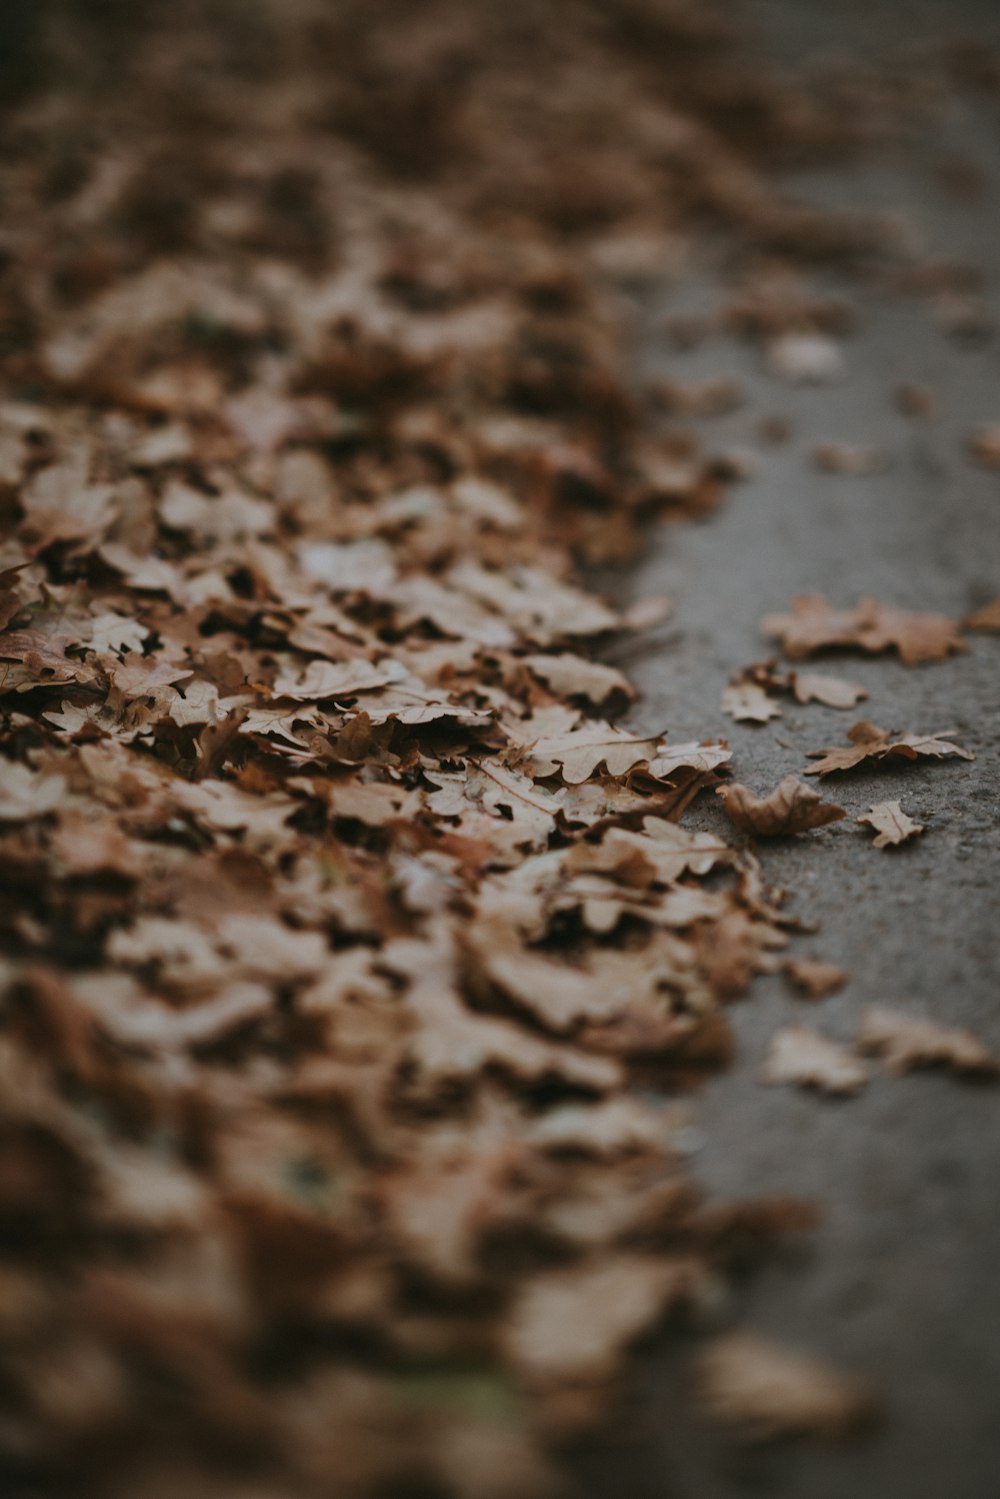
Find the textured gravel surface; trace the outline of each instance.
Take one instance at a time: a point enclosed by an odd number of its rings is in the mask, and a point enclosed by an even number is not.
[[[877,1076],[860,1097],[843,1103],[756,1081],[769,1039],[780,1025],[798,1020],[848,1040],[866,1003],[884,1002],[973,1029],[1000,1048],[1000,743],[1000,637],[972,636],[967,656],[910,670],[893,659],[833,658],[817,666],[865,685],[871,698],[855,712],[785,705],[784,717],[761,727],[733,725],[719,710],[719,694],[732,671],[767,654],[758,620],[799,592],[818,591],[842,605],[870,592],[888,604],[960,615],[1000,593],[1000,472],[978,469],[964,453],[970,429],[1000,417],[1000,337],[961,342],[942,334],[925,303],[843,285],[858,322],[844,346],[848,376],[841,384],[792,388],[769,375],[757,349],[714,337],[683,354],[666,343],[665,321],[718,303],[719,280],[685,274],[643,324],[643,365],[691,381],[731,372],[743,380],[748,400],[734,414],[698,425],[709,444],[757,450],[761,467],[705,526],[671,528],[657,536],[628,590],[670,593],[678,606],[656,649],[630,664],[644,694],[637,718],[680,739],[716,731],[730,738],[737,776],[759,792],[806,765],[805,750],[842,742],[856,717],[901,730],[952,730],[978,758],[831,778],[823,788],[851,817],[826,831],[761,849],[766,876],[792,891],[791,910],[822,925],[795,950],[839,962],[851,973],[843,992],[815,1006],[794,998],[780,979],[762,981],[732,1015],[740,1049],[735,1068],[711,1083],[697,1105],[699,1175],[710,1190],[727,1196],[772,1189],[817,1198],[824,1220],[803,1251],[763,1271],[719,1316],[821,1353],[881,1386],[887,1417],[876,1432],[848,1446],[745,1450],[690,1417],[684,1348],[651,1352],[618,1450],[589,1454],[582,1481],[588,1493],[704,1499],[770,1494],[805,1499],[992,1499],[1000,1488],[1000,1091],[943,1075]],[[923,247],[981,265],[992,312],[1000,314],[1000,102],[955,95],[927,134],[849,168],[794,181],[801,194],[821,204],[893,211]],[[887,3],[830,7],[766,0],[754,7],[768,53],[792,62],[828,47],[891,59],[898,39],[935,44],[963,35],[1000,41],[997,6]],[[894,798],[928,827],[925,836],[898,850],[878,851],[852,819],[877,800]],[[810,454],[818,442],[879,443],[893,459],[887,473],[856,479],[820,472]],[[939,164],[958,156],[976,163],[986,184],[979,196],[959,196],[942,181]],[[933,390],[939,413],[927,421],[901,415],[892,396],[901,381]],[[783,447],[762,448],[755,434],[761,416],[788,416],[794,431]],[[722,827],[717,807],[706,805],[693,820]]]

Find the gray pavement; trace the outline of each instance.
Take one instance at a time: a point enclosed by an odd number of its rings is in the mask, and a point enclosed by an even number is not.
[[[976,758],[831,779],[825,788],[852,819],[807,837],[760,848],[766,876],[791,891],[791,910],[822,925],[794,949],[843,964],[851,978],[843,992],[813,1007],[794,998],[779,978],[762,980],[731,1014],[740,1047],[735,1067],[710,1083],[695,1108],[703,1143],[692,1164],[709,1192],[730,1197],[776,1190],[818,1199],[824,1219],[801,1252],[776,1261],[738,1292],[721,1317],[819,1353],[874,1380],[886,1400],[886,1420],[874,1434],[842,1447],[795,1445],[749,1452],[701,1422],[691,1407],[686,1343],[672,1336],[648,1355],[622,1419],[621,1444],[588,1452],[580,1470],[587,1493],[670,1499],[733,1499],[762,1494],[798,1499],[992,1499],[1000,1494],[1000,1091],[932,1073],[876,1078],[859,1098],[841,1103],[756,1081],[768,1040],[780,1025],[801,1020],[847,1041],[865,1004],[881,1001],[971,1028],[1000,1049],[1000,637],[972,636],[968,655],[914,670],[893,659],[833,658],[817,666],[864,684],[871,696],[858,712],[791,706],[768,726],[736,726],[720,712],[719,695],[731,672],[768,653],[757,622],[799,592],[818,591],[842,605],[870,592],[886,603],[959,615],[1000,593],[1000,472],[974,467],[964,449],[977,423],[1000,420],[1000,336],[964,343],[942,334],[924,302],[842,283],[858,322],[844,346],[848,376],[842,384],[792,388],[769,375],[757,348],[720,336],[680,354],[662,336],[665,318],[717,304],[726,284],[711,273],[683,277],[640,320],[643,370],[692,381],[732,371],[745,382],[747,403],[725,418],[698,424],[707,447],[758,450],[759,473],[732,490],[724,510],[704,524],[664,528],[621,589],[635,595],[667,591],[677,608],[657,647],[629,666],[644,695],[635,719],[679,739],[718,732],[730,738],[737,777],[761,792],[805,765],[804,750],[841,742],[856,716],[899,730],[953,730]],[[1000,101],[955,94],[927,129],[850,167],[816,174],[789,184],[820,204],[893,210],[926,248],[980,264],[988,303],[1000,314]],[[1000,41],[1000,5],[819,6],[764,0],[754,8],[769,52],[795,62],[821,46],[891,59],[895,37],[933,46],[958,32]],[[896,798],[928,827],[924,837],[896,851],[878,852],[852,818],[880,799]],[[854,479],[820,472],[809,456],[818,441],[881,444],[893,457],[887,473]],[[980,197],[959,197],[940,180],[937,163],[958,153],[976,163],[987,185]],[[892,398],[901,381],[929,386],[940,408],[931,421],[902,416]],[[760,416],[788,416],[794,431],[784,447],[762,448],[755,435]],[[722,828],[719,809],[704,798],[691,821]]]

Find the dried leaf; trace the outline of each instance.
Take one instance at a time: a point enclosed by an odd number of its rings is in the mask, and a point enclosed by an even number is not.
[[[873,842],[873,847],[880,848],[897,846],[922,833],[926,828],[905,814],[898,800],[881,802],[872,806],[869,813],[855,819],[860,824],[872,828],[878,835]]]
[[[869,696],[866,689],[844,679],[820,673],[792,672],[791,677],[795,699],[801,703],[815,701],[835,709],[848,709]]]
[[[645,736],[630,734],[607,723],[583,720],[565,732],[542,736],[533,741],[527,740],[523,759],[534,775],[544,777],[559,771],[567,784],[574,785],[590,779],[601,766],[610,776],[622,776],[638,765],[647,765],[656,757],[660,741],[658,736]]]
[[[699,1357],[697,1369],[698,1385],[708,1413],[718,1420],[736,1426],[749,1441],[764,1441],[792,1435],[844,1435],[871,1418],[875,1408],[871,1392],[863,1385],[810,1355],[771,1342],[751,1333],[733,1333],[711,1343]]]
[[[802,332],[788,332],[773,340],[768,347],[768,362],[773,374],[792,383],[822,384],[839,382],[846,377],[846,366],[840,345],[821,334]]]
[[[743,785],[736,783],[718,788],[716,794],[722,798],[727,815],[739,830],[760,837],[774,837],[789,836],[827,825],[846,817],[845,809],[824,802],[819,794],[790,774],[766,797],[759,797]]]
[[[772,718],[783,716],[781,708],[770,699],[762,687],[753,682],[741,681],[732,684],[723,690],[721,703],[722,709],[737,721],[766,722]]]
[[[891,459],[884,449],[874,444],[853,445],[828,442],[816,445],[813,451],[814,460],[820,469],[837,475],[854,477],[883,473],[890,467]]]
[[[771,659],[745,667],[728,691],[746,691],[750,705],[757,704],[762,716],[765,710],[765,704],[756,694],[791,693],[800,704],[815,701],[834,708],[848,708],[869,695],[865,689],[843,679],[820,673],[778,671],[776,659]],[[776,716],[780,710],[772,704],[769,715]]]
[[[693,741],[672,746],[660,743],[656,756],[647,767],[647,774],[654,779],[668,782],[677,779],[678,772],[692,771],[700,775],[709,775],[720,766],[729,762],[733,756],[725,741],[716,744],[707,740],[702,742]]]
[[[783,970],[797,991],[810,999],[821,999],[841,989],[847,981],[847,973],[836,964],[812,958],[788,958]]]
[[[834,1095],[851,1095],[861,1090],[869,1079],[867,1070],[847,1048],[804,1026],[788,1026],[777,1032],[772,1039],[761,1075],[763,1082],[774,1085],[787,1083],[812,1088]]]
[[[326,660],[314,660],[299,677],[284,675],[276,677],[272,687],[274,696],[305,702],[320,702],[326,699],[347,698],[406,680],[407,672],[400,664],[388,658],[375,662],[363,656],[348,661],[334,662]]]
[[[733,1054],[723,1006],[784,961],[788,925],[754,863],[717,835],[677,825],[689,802],[728,770],[725,743],[676,743],[614,719],[635,694],[604,652],[638,656],[670,605],[650,599],[619,615],[574,573],[634,555],[654,513],[706,515],[750,460],[704,454],[691,433],[652,431],[626,353],[623,291],[701,253],[702,217],[795,258],[844,245],[844,229],[787,203],[765,172],[767,141],[817,113],[761,82],[735,170],[730,121],[702,118],[723,77],[723,31],[690,45],[691,16],[646,1],[664,74],[652,91],[639,53],[615,25],[549,25],[522,6],[513,25],[463,5],[334,7],[255,0],[249,47],[234,44],[214,7],[181,7],[169,40],[136,26],[110,89],[42,69],[14,108],[16,149],[3,156],[3,344],[14,360],[0,412],[0,844],[0,1129],[4,1150],[0,1275],[5,1439],[38,1492],[60,1491],[83,1457],[88,1491],[221,1499],[399,1493],[502,1499],[559,1492],[543,1447],[609,1412],[627,1348],[674,1305],[707,1295],[744,1248],[803,1218],[774,1203],[703,1205],[684,1167],[674,1105],[652,1102]],[[829,373],[844,308],[769,280],[753,274],[743,321],[796,376]],[[760,713],[805,684],[772,664],[743,674]],[[73,49],[107,62],[100,7],[73,6]],[[696,216],[663,190],[665,141],[703,200]],[[692,412],[732,401],[731,380],[666,393]],[[271,38],[279,66],[257,65]]]
[[[514,1364],[531,1381],[590,1381],[607,1379],[614,1373],[628,1344],[655,1323],[673,1305],[695,1295],[703,1275],[696,1262],[621,1255],[598,1263],[545,1274],[528,1283],[513,1309],[504,1335],[506,1351]]]
[[[1000,1059],[967,1029],[943,1026],[929,1019],[913,1016],[881,1006],[873,1006],[864,1011],[857,1039],[858,1051],[879,1057],[889,1071],[900,1074],[917,1067],[941,1065],[969,1075],[994,1076],[1000,1072]]]
[[[538,678],[549,686],[553,692],[565,699],[582,697],[598,708],[610,698],[617,696],[624,702],[630,701],[636,693],[624,676],[613,667],[577,656],[564,653],[556,655],[529,655],[523,659]]]
[[[997,597],[966,617],[963,622],[963,629],[968,630],[996,633],[1000,632],[1000,597]]]
[[[848,731],[849,747],[832,747],[826,750],[808,752],[809,758],[817,759],[819,763],[807,769],[805,774],[822,776],[849,771],[868,762],[878,766],[894,759],[912,761],[921,758],[939,759],[953,757],[971,760],[975,758],[972,753],[947,740],[944,735],[955,731],[947,730],[931,735],[906,734],[898,736],[862,720]]]
[[[0,821],[20,821],[45,815],[62,803],[66,790],[66,781],[62,776],[36,773],[27,766],[17,762],[0,762]]]
[[[984,467],[991,468],[1000,467],[1000,424],[987,424],[971,435],[968,441],[968,449],[971,456]]]
[[[881,604],[870,598],[863,599],[854,609],[839,610],[830,606],[822,596],[807,595],[793,598],[791,614],[767,616],[761,623],[765,635],[779,640],[786,655],[793,659],[802,659],[827,648],[855,648],[874,655],[893,648],[907,665],[944,660],[948,655],[965,650],[956,621],[939,615],[909,612]]]

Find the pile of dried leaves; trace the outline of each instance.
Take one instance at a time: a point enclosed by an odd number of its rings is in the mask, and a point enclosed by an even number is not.
[[[628,556],[640,521],[660,512],[702,513],[719,499],[722,470],[646,422],[624,375],[625,292],[678,260],[705,220],[806,255],[851,251],[862,231],[783,203],[758,169],[789,142],[823,147],[832,131],[822,108],[734,73],[719,29],[699,4],[429,5],[297,3],[275,8],[173,6],[81,66],[80,14],[62,13],[63,83],[28,100],[8,123],[3,192],[0,613],[2,957],[3,1446],[9,1470],[44,1488],[123,1496],[365,1494],[405,1480],[423,1493],[538,1494],[556,1486],[547,1446],[601,1415],[631,1342],[675,1307],[698,1306],[735,1254],[803,1217],[790,1203],[705,1206],[682,1167],[673,1088],[729,1053],[721,1007],[779,961],[787,934],[751,855],[677,823],[689,801],[726,771],[727,747],[634,736],[614,723],[633,693],[594,648],[653,617],[648,608],[623,618],[572,581],[572,560]],[[896,622],[865,606],[833,632],[876,650],[900,642]],[[797,657],[818,637],[804,605],[773,627]],[[850,756],[903,753],[905,744],[854,736]],[[840,1424],[857,1402],[822,1385]],[[921,654],[954,648],[939,632]]]

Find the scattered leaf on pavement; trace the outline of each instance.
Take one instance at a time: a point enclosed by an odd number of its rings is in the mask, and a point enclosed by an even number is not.
[[[751,1332],[738,1332],[712,1341],[697,1360],[700,1391],[708,1414],[737,1428],[748,1441],[763,1441],[808,1433],[841,1436],[869,1420],[876,1411],[871,1389],[811,1355],[771,1342]]]
[[[899,1074],[918,1067],[940,1065],[970,1075],[993,1076],[1000,1072],[1000,1058],[966,1028],[943,1026],[934,1021],[881,1006],[873,1006],[864,1011],[857,1038],[857,1049],[865,1054],[879,1057],[888,1070]]]
[[[997,597],[964,618],[963,628],[967,630],[994,633],[1000,632],[1000,597]]]
[[[735,783],[717,788],[716,794],[722,798],[727,815],[739,830],[760,837],[782,837],[805,832],[843,819],[846,815],[843,808],[823,801],[821,795],[792,775],[788,775],[766,797],[760,797],[741,784]]]
[[[792,659],[801,659],[830,648],[855,648],[871,655],[895,649],[903,662],[909,665],[941,660],[966,649],[956,621],[940,615],[906,611],[865,598],[855,608],[835,609],[821,595],[801,595],[792,600],[791,613],[770,615],[761,622],[764,634],[779,641],[785,654]]]
[[[835,1095],[848,1095],[858,1093],[868,1081],[868,1070],[848,1048],[807,1027],[796,1025],[783,1028],[775,1034],[769,1047],[761,1077],[768,1084],[792,1084]]]
[[[737,721],[764,723],[771,719],[783,716],[781,708],[769,698],[763,687],[752,681],[738,681],[726,687],[722,692],[721,705],[723,710]]]
[[[783,970],[795,989],[810,1000],[824,998],[842,988],[847,980],[847,973],[836,964],[813,958],[788,958],[783,965]]]
[[[848,731],[849,746],[807,752],[808,756],[820,762],[806,770],[805,774],[822,776],[849,771],[863,764],[881,765],[894,760],[913,761],[921,758],[938,759],[954,757],[970,760],[975,758],[972,753],[945,738],[952,730],[926,735],[909,733],[897,736],[866,721],[860,721]]]
[[[900,801],[882,801],[872,806],[868,813],[855,819],[858,823],[869,827],[877,833],[872,846],[878,848],[897,846],[924,832],[926,827],[910,817],[902,810]]]

